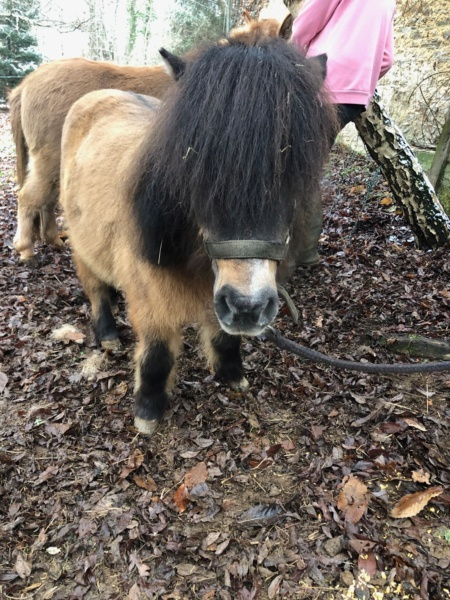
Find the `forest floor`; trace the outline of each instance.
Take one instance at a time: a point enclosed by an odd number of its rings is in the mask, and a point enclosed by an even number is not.
[[[133,426],[133,337],[122,302],[120,310],[121,353],[102,355],[95,346],[89,323],[90,308],[77,280],[69,248],[60,251],[37,245],[38,265],[21,264],[12,246],[17,206],[14,161],[7,114],[0,114],[0,417],[0,598],[49,600],[94,599],[230,600],[307,599],[441,600],[450,598],[450,373],[423,375],[364,375],[304,362],[260,339],[244,339],[243,353],[250,389],[245,395],[216,384],[198,352],[195,327],[186,327],[185,344],[170,410],[152,439],[138,434]],[[336,146],[325,179],[325,225],[321,243],[322,262],[316,268],[298,269],[287,288],[301,315],[297,326],[284,306],[275,325],[289,338],[338,357],[371,362],[412,362],[416,359],[394,354],[383,340],[398,334],[415,334],[442,340],[450,338],[450,276],[449,247],[430,252],[417,250],[410,230],[392,203],[387,186],[370,159]],[[65,324],[76,328],[76,332],[54,335]]]

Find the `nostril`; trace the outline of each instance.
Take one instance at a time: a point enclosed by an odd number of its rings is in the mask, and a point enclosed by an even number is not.
[[[259,323],[261,317],[264,313],[266,309],[268,302],[263,302],[265,303],[258,303],[252,308],[251,313],[252,319],[255,324]]]
[[[278,311],[278,307],[279,303],[277,296],[273,296],[268,298],[266,302],[262,304],[259,310],[257,319],[254,321],[260,326],[265,326],[269,324],[275,317]]]
[[[233,305],[230,299],[227,291],[223,291],[223,292],[216,294],[214,301],[215,309],[218,316],[226,325],[231,325],[236,309]]]

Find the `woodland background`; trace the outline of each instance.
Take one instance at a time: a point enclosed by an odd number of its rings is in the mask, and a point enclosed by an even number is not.
[[[33,69],[40,60],[45,61],[76,55],[94,59],[110,60],[118,63],[151,64],[159,62],[158,48],[165,45],[173,52],[183,52],[202,40],[218,36],[241,21],[243,7],[256,17],[265,3],[261,0],[80,0],[72,4],[62,0],[0,0],[0,87],[15,84],[23,73]],[[389,110],[410,143],[419,148],[433,148],[444,123],[450,94],[450,0],[398,0],[395,24],[396,60],[394,67],[380,83],[379,90]],[[301,7],[302,1],[284,1],[295,17]]]
[[[158,431],[150,440],[136,434],[133,424],[133,336],[122,301],[118,318],[123,351],[109,356],[98,352],[90,329],[90,309],[75,274],[69,246],[59,251],[40,245],[37,268],[20,262],[12,246],[17,210],[15,162],[8,112],[0,115],[0,598],[28,600],[278,600],[448,600],[450,596],[450,375],[377,376],[351,373],[304,362],[258,339],[247,339],[243,345],[244,364],[251,387],[246,395],[217,385],[198,352],[195,326],[187,328],[172,405]],[[336,143],[324,179],[325,222],[320,244],[321,264],[313,269],[298,269],[287,288],[300,313],[300,324],[294,325],[284,305],[275,325],[288,338],[336,356],[371,362],[415,361],[415,357],[395,352],[398,336],[424,336],[440,341],[450,338],[450,301],[448,245],[432,251],[416,249],[410,228],[372,160]],[[40,62],[74,54],[136,64],[155,61],[157,43],[181,52],[201,38],[219,33],[240,20],[242,2],[81,0],[67,14],[64,3],[29,0],[0,0],[0,74],[3,90]],[[433,147],[448,106],[450,1],[399,0],[396,22],[397,63],[379,87],[383,97],[411,142],[422,148]],[[245,2],[245,8],[258,15],[260,2]],[[61,335],[61,327],[74,326],[75,335]]]

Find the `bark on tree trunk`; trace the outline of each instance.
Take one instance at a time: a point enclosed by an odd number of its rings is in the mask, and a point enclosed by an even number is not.
[[[424,249],[441,246],[450,241],[450,219],[444,210],[426,174],[419,163],[414,153],[399,129],[392,121],[380,101],[379,95],[375,92],[373,100],[366,111],[354,121],[360,135],[370,154],[380,167],[384,176],[390,185],[395,202],[401,207],[414,235],[418,247]]]
[[[436,147],[435,155],[429,172],[429,178],[431,183],[434,187],[436,193],[439,193],[440,188],[446,167],[450,159],[450,109],[449,111]]]
[[[387,336],[381,336],[382,342],[392,351],[396,353],[405,354],[414,357],[426,358],[434,360],[450,360],[450,344],[449,340],[439,340],[411,334],[408,335],[394,334]]]

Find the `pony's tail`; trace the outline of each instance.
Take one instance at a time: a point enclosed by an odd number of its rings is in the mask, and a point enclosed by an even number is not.
[[[17,180],[20,188],[23,186],[26,177],[28,161],[28,148],[25,139],[22,127],[21,110],[21,85],[11,90],[8,91],[8,99],[11,125],[13,137],[16,148],[16,160]]]

